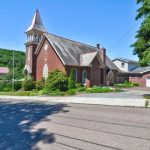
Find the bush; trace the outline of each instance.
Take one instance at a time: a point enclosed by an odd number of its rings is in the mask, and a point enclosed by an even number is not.
[[[25,78],[25,82],[24,80],[22,86],[25,91],[31,91],[36,88],[35,84],[35,80],[34,82],[32,77],[27,77],[29,78]]]
[[[66,75],[62,72],[58,70],[54,70],[56,71],[51,72],[48,77],[45,83],[45,87],[48,93],[49,92],[56,91],[56,90],[63,91],[67,91],[68,87],[68,79]]]
[[[82,92],[86,91],[86,87],[80,87],[79,89],[78,87],[78,92]]]
[[[113,92],[113,89],[112,89],[108,87],[94,87],[92,88],[88,88],[86,91],[86,92],[91,93],[104,93]]]
[[[77,89],[80,88],[82,88],[83,87],[81,83],[76,83],[75,85]]]
[[[14,90],[17,91],[21,89],[22,87],[22,82],[20,81],[16,81],[18,82],[14,82]]]
[[[68,88],[71,89],[75,89],[76,88],[75,81],[75,70],[76,69],[72,68],[70,74],[68,81]]]
[[[45,82],[43,78],[42,80],[38,81],[36,81],[36,89],[39,91],[43,89],[44,87]]]
[[[75,95],[76,94],[76,90],[74,89],[69,89],[66,94],[69,95]]]
[[[133,83],[126,81],[124,83],[120,84],[114,84],[114,87],[119,88],[128,88],[140,86],[139,85],[138,83]]]
[[[6,81],[0,81],[0,91],[5,92],[13,91],[12,90],[12,82]]]

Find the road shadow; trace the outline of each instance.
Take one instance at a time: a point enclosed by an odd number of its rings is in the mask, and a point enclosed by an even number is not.
[[[54,104],[50,105],[50,104],[31,102],[21,102],[17,103],[7,102],[0,102],[0,150],[29,150],[34,149],[34,146],[40,141],[44,142],[45,143],[53,143],[55,140],[54,134],[46,132],[46,129],[41,129],[34,132],[30,132],[30,129],[32,129],[32,126],[42,121],[49,115],[55,114],[61,112],[65,111],[63,110],[65,106],[64,104]]]

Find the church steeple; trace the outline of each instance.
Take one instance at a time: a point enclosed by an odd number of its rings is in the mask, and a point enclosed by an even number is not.
[[[37,9],[32,20],[32,22],[28,29],[26,30],[27,38],[27,43],[31,42],[35,42],[39,43],[39,41],[40,41],[43,34],[43,33],[47,32],[44,26],[43,25],[42,20],[39,13],[38,9]]]
[[[26,30],[27,40],[25,44],[26,46],[26,64],[25,69],[27,73],[28,76],[29,74],[33,76],[35,80],[36,78],[36,56],[35,52],[40,41],[43,35],[46,31],[46,30],[43,25],[40,15],[38,10],[37,9],[32,20],[32,22],[28,29]]]
[[[32,30],[36,30],[42,32],[47,32],[44,26],[43,25],[40,15],[38,9],[37,9],[32,20],[32,22],[30,26],[27,30],[26,32],[28,32]]]

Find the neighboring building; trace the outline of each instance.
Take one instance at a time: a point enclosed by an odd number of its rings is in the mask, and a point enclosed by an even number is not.
[[[150,66],[144,67],[139,67],[138,62],[131,60],[121,58],[117,58],[113,60],[114,64],[119,68],[120,72],[118,74],[117,81],[118,83],[122,83],[126,80],[130,82],[137,83],[142,87],[150,87]]]
[[[139,83],[140,86],[145,87],[150,87],[150,66],[146,66],[148,67],[139,67],[134,70],[130,72],[129,82],[130,80],[130,82]]]
[[[31,74],[35,80],[39,80],[43,77],[46,78],[48,77],[48,73],[58,69],[69,75],[71,68],[75,68],[75,74],[77,82],[81,83],[89,87],[95,85],[99,86],[100,85],[106,85],[106,84],[110,85],[117,82],[117,77],[118,69],[113,63],[106,55],[106,50],[100,47],[98,43],[96,47],[81,43],[71,40],[58,36],[50,34],[47,32],[42,23],[38,10],[37,10],[33,18],[31,26],[26,31],[27,36],[26,49],[26,63],[24,71],[26,75]]]
[[[117,58],[113,60],[114,64],[119,68],[120,72],[118,74],[117,82],[120,83],[122,83],[126,81],[129,81],[130,71],[134,70],[135,69],[139,66],[137,61],[135,61],[127,59],[119,58]]]
[[[114,64],[123,72],[127,72],[131,71],[135,69],[139,66],[137,61],[135,61],[127,59],[119,58],[117,58],[113,60]]]
[[[6,67],[0,67],[0,75],[5,75],[9,73],[9,69]]]

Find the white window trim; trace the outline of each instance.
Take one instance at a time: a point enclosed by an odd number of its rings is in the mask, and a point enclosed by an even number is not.
[[[86,79],[87,79],[87,71],[85,69],[82,71],[82,83],[83,85],[86,85]],[[84,74],[86,74],[86,78],[85,77]],[[85,80],[85,83],[84,83],[84,80]],[[85,78],[85,79],[84,79]]]
[[[47,79],[48,77],[48,71],[49,73],[48,69],[48,65],[46,63],[43,67],[42,76],[43,78]]]

